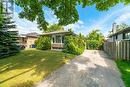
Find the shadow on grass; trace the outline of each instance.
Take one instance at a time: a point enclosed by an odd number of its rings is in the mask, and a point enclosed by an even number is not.
[[[30,71],[34,69],[32,68],[30,69],[18,74],[8,78],[2,81],[0,81],[0,84],[9,80],[21,75]]]
[[[15,84],[9,87],[35,87],[35,85],[33,81],[27,81],[22,83],[16,84]]]
[[[32,70],[36,71],[30,75],[38,75],[36,76],[42,75],[40,74],[44,72],[46,76],[47,75],[59,67],[64,63],[63,58],[64,60],[64,53],[60,52],[52,51],[48,51],[32,50],[24,50],[26,51],[22,51],[22,52],[17,54],[17,55],[3,59],[0,60],[0,73],[1,75],[7,72],[18,69],[28,69],[22,72],[19,72],[19,74],[15,74],[10,77],[8,77],[0,82],[1,83],[3,83],[18,76],[28,72]],[[74,55],[68,54],[69,59],[74,57]]]

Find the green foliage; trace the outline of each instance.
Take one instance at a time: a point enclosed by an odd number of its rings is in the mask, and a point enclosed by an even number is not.
[[[125,61],[121,60],[117,60],[116,62],[118,67],[119,68],[122,75],[122,78],[126,86],[126,87],[130,87],[130,62]]]
[[[4,15],[0,14],[0,58],[6,57],[11,55],[15,55],[18,51],[19,53],[19,48],[16,46],[17,34],[16,32],[9,31],[9,29],[15,28],[14,22],[10,20],[13,18],[11,18],[6,16],[6,18]]]
[[[99,30],[93,30],[93,31],[89,33],[86,39],[86,48],[89,49],[102,49],[103,41],[104,41],[104,37],[100,32]]]
[[[116,31],[119,31],[128,27],[130,26],[124,23],[123,23],[119,25],[117,25],[117,27]]]
[[[57,24],[55,24],[50,26],[49,26],[45,32],[51,32],[60,30],[64,30],[65,29],[61,26]]]
[[[38,38],[39,39],[35,41],[36,49],[42,50],[46,50],[51,49],[51,37],[47,36],[41,36]]]
[[[76,36],[70,35],[72,36],[65,36],[64,49],[63,51],[69,53],[75,54],[78,55],[82,53],[83,53],[84,49],[85,49],[85,45],[84,40],[79,37],[81,36]]]
[[[39,28],[42,29],[46,30],[47,29],[47,25],[48,25],[47,21],[45,20],[43,7],[47,7],[51,9],[54,13],[54,15],[56,15],[60,25],[66,25],[74,23],[78,21],[79,19],[78,10],[77,12],[76,6],[78,5],[82,5],[83,8],[87,6],[90,6],[95,5],[97,10],[102,11],[107,10],[112,7],[119,3],[124,3],[125,5],[130,3],[130,1],[128,0],[15,0],[15,3],[22,8],[22,10],[20,14],[18,15],[22,18],[25,18],[31,21],[35,21],[36,20],[39,25]]]

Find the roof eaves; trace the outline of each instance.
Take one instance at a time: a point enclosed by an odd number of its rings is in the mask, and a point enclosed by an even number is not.
[[[116,36],[114,35],[120,34],[124,32],[130,31],[130,27],[123,29],[113,34],[109,35],[109,37]]]

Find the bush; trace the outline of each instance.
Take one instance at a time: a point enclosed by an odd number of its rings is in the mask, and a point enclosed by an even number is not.
[[[87,35],[86,40],[86,48],[92,50],[90,49],[98,50],[102,50],[103,48],[104,37],[102,33],[100,33],[100,30],[94,30],[92,31]]]
[[[94,49],[95,50],[102,50],[103,48],[103,42],[96,40],[86,40],[86,48],[90,50]]]
[[[82,53],[83,53],[84,49],[85,49],[85,45],[84,40],[83,40],[78,36],[74,36],[70,35],[72,36],[65,36],[64,46],[64,50],[62,51],[69,53],[75,54],[78,55]]]
[[[4,46],[0,45],[0,59],[3,58],[14,55],[20,51],[20,49],[15,45],[8,46]]]
[[[39,39],[35,41],[36,49],[42,50],[46,50],[51,49],[51,38],[48,36],[42,36],[38,38]]]

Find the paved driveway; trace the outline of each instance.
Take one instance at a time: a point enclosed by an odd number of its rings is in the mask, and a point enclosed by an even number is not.
[[[67,64],[66,64],[62,67],[57,70],[52,74],[46,78],[43,82],[39,83],[37,87],[125,87],[120,77],[120,74],[118,70],[114,61],[108,58],[108,56],[102,51],[94,51],[86,50],[82,55],[78,56],[74,59],[72,60]]]

